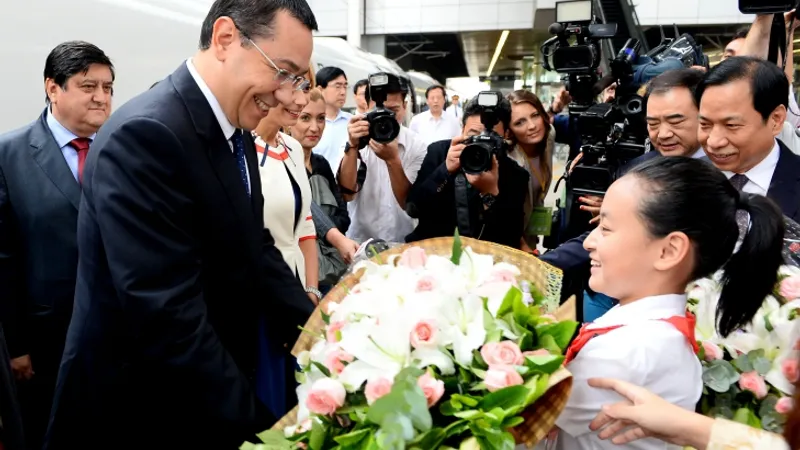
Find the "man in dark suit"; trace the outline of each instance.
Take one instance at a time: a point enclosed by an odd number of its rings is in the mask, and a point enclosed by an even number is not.
[[[479,175],[463,174],[460,164],[460,155],[465,147],[463,141],[466,136],[480,135],[485,129],[480,117],[485,107],[478,105],[477,97],[468,102],[463,112],[463,136],[430,144],[416,180],[410,191],[406,208],[410,216],[420,220],[413,232],[406,237],[407,242],[452,235],[457,226],[461,234],[515,248],[519,248],[524,226],[524,203],[528,190],[529,174],[505,153],[500,153],[493,161],[492,169]],[[501,102],[496,109],[499,121],[493,130],[503,137],[509,128],[511,117],[511,104],[498,93]],[[462,199],[457,183],[459,177],[463,177],[464,189],[463,199],[464,209],[463,220],[459,220],[458,204]]]
[[[733,184],[742,192],[767,196],[776,202],[786,216],[800,222],[800,157],[795,154],[779,140],[787,114],[789,83],[784,73],[774,63],[751,57],[730,57],[712,69],[697,89],[697,95],[700,101],[698,137],[710,161],[727,175]]]
[[[81,176],[89,146],[97,131],[110,114],[114,74],[112,63],[102,50],[89,43],[73,41],[60,44],[51,51],[46,60],[44,74],[47,107],[33,123],[0,137],[0,311],[8,342],[12,370],[17,380],[28,446],[32,449],[40,449],[48,423],[55,385],[73,305],[78,256],[76,227],[81,190]]]
[[[267,318],[269,340],[291,344],[314,307],[263,227],[263,199],[251,133],[274,105],[291,103],[295,92],[309,86],[301,75],[308,70],[316,21],[306,2],[297,0],[216,0],[202,26],[199,51],[162,82],[119,108],[100,131],[87,163],[78,229],[79,259],[74,312],[61,365],[46,446],[50,449],[147,448],[238,448],[242,441],[271,426],[275,420],[255,395],[250,383],[256,367],[257,334],[259,317]]]

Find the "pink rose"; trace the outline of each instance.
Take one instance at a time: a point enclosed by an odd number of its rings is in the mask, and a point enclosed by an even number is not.
[[[484,345],[481,349],[480,353],[487,365],[521,365],[524,361],[521,351],[518,345],[511,341],[503,341],[498,343],[489,343]]]
[[[490,365],[486,373],[484,382],[490,392],[494,392],[509,386],[521,385],[523,383],[523,379],[513,366],[507,365],[500,364],[496,365]]]
[[[720,347],[713,343],[708,341],[703,341],[702,343],[703,349],[704,347],[705,359],[707,361],[712,361],[716,360],[723,359],[724,355],[723,351]]]
[[[337,409],[344,405],[346,394],[345,388],[339,381],[328,378],[322,378],[313,383],[306,400],[306,406],[312,413],[322,415],[333,415]]]
[[[420,247],[413,246],[403,252],[398,263],[401,266],[407,267],[411,269],[417,269],[422,268],[426,265],[427,257],[425,250]]]
[[[548,350],[544,349],[537,349],[539,350],[531,351],[527,351],[522,353],[523,359],[524,357],[533,356],[550,356],[550,352]]]
[[[517,285],[516,275],[509,270],[503,269],[493,270],[490,275],[486,282],[487,283],[497,282],[504,283],[511,283]]]
[[[768,390],[764,378],[760,376],[757,372],[754,371],[741,374],[739,382],[739,385],[742,390],[751,391],[758,399],[762,399],[767,396]]]
[[[429,408],[436,404],[440,400],[444,393],[445,389],[443,381],[435,379],[429,372],[427,372],[418,379],[418,386],[422,389],[427,401],[427,404]]]
[[[781,370],[783,374],[788,381],[792,383],[796,383],[800,377],[800,370],[798,366],[798,361],[794,358],[789,358],[784,360],[781,364]]]
[[[437,284],[435,278],[429,275],[422,276],[417,282],[416,289],[417,292],[429,292],[434,290]]]
[[[347,324],[343,321],[337,321],[329,324],[326,330],[326,335],[327,341],[331,343],[335,343],[340,340],[337,335],[340,330]]]
[[[325,361],[325,365],[331,373],[335,374],[339,374],[344,370],[346,361],[348,363],[353,361],[354,357],[348,353],[341,350],[336,350],[331,352],[326,356]]]
[[[795,275],[783,279],[780,284],[780,295],[789,301],[794,300],[800,298],[800,275]]]
[[[776,404],[775,409],[779,414],[783,414],[785,415],[791,412],[794,407],[794,403],[792,397],[783,397],[778,400]]]
[[[411,332],[410,340],[413,347],[416,348],[434,346],[436,343],[436,338],[438,334],[438,329],[433,321],[427,320],[422,320],[416,324],[414,328]]]
[[[382,378],[372,379],[367,382],[365,389],[365,394],[368,404],[371,405],[378,399],[388,394],[391,390],[393,382],[386,378],[380,377]]]

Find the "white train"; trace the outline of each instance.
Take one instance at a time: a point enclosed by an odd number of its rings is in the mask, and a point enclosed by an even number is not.
[[[43,69],[46,57],[50,50],[60,42],[77,39],[89,41],[99,46],[111,57],[116,67],[115,106],[120,105],[171,73],[179,64],[196,51],[199,37],[199,28],[212,0],[27,0],[4,3],[3,10],[7,34],[18,37],[20,41],[11,41],[0,49],[0,60],[4,61],[4,70],[0,71],[0,80],[5,87],[0,94],[0,134],[32,121],[44,107]],[[422,74],[404,72],[393,60],[357,49],[341,38],[315,37],[314,66],[336,65],[344,69],[351,84],[373,72],[388,71],[403,77],[411,82],[415,93],[411,105],[412,111],[418,111],[424,97],[424,90],[436,81]],[[346,107],[354,108],[353,96],[350,91]]]

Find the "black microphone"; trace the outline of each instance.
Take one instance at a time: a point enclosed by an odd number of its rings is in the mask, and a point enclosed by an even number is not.
[[[556,35],[561,34],[564,30],[564,26],[560,23],[557,22],[552,24],[548,27],[548,32],[552,35]]]

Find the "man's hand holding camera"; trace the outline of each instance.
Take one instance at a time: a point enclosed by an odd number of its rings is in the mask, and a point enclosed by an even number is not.
[[[351,117],[348,126],[349,144],[352,149],[360,150],[359,145],[359,140],[364,137],[369,136],[369,124],[364,115],[359,114]]]
[[[491,170],[478,174],[466,174],[467,181],[477,190],[482,194],[486,194],[496,196],[499,194],[498,179],[498,175],[499,171],[497,157],[493,155],[492,158],[492,165]]]
[[[373,139],[369,141],[369,146],[378,158],[388,163],[398,162],[399,158],[399,148],[398,139],[397,139],[385,144],[378,142]]]
[[[465,147],[463,143],[465,136],[458,136],[453,138],[447,154],[445,163],[447,171],[451,174],[454,174],[461,169],[460,159],[461,154]]]

